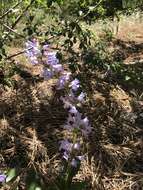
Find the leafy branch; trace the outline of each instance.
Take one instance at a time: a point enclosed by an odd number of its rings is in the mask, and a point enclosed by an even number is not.
[[[29,11],[28,10],[34,2],[36,0],[31,0],[30,4],[25,8],[21,15],[19,15],[19,16],[16,20],[11,27],[11,29],[5,37],[4,36],[3,43],[5,41],[12,31],[16,26],[22,18],[24,16],[25,12]]]
[[[10,13],[13,12],[13,11],[16,7],[22,3],[22,0],[20,1],[7,11],[1,16],[0,15],[0,19],[4,18],[6,16]]]

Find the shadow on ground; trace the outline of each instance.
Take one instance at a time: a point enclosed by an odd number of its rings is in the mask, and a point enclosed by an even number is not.
[[[143,172],[142,166],[143,164],[142,133],[142,129],[141,124],[143,120],[141,113],[142,113],[142,97],[132,93],[135,82],[130,89],[127,81],[126,85],[117,77],[113,80],[109,80],[109,77],[115,78],[112,76],[101,78],[99,72],[94,73],[92,69],[91,74],[84,66],[78,76],[82,82],[84,91],[87,93],[87,100],[83,106],[83,113],[87,114],[93,127],[93,132],[87,142],[88,157],[89,161],[87,165],[83,165],[80,172],[84,181],[85,179],[92,185],[91,189],[106,189],[107,178],[110,180],[119,178],[123,182],[128,176],[133,177],[131,181],[135,181],[139,188],[143,186],[139,183]],[[21,170],[28,171],[30,167],[34,167],[39,174],[47,184],[54,180],[59,173],[60,168],[59,153],[58,155],[59,140],[62,139],[63,135],[62,125],[64,124],[66,117],[66,113],[58,99],[60,95],[54,91],[55,80],[44,81],[39,76],[35,76],[31,73],[21,71],[21,73],[18,77],[15,85],[15,89],[2,92],[0,104],[1,109],[0,113],[1,121],[1,166],[2,168],[15,167],[15,166]],[[137,65],[124,65],[131,71],[137,72],[136,67],[142,72]],[[94,175],[98,176],[95,181]],[[77,177],[77,181],[82,179]]]
[[[26,71],[21,70],[20,76],[15,76],[16,80],[14,89],[10,88],[6,91],[2,90],[0,105],[1,133],[0,131],[1,147],[0,154],[1,158],[0,163],[2,169],[7,168],[11,168],[15,167],[23,173],[25,174],[31,167],[38,172],[42,176],[46,183],[53,181],[53,178],[56,178],[58,169],[57,164],[59,161],[59,156],[58,150],[59,146],[59,142],[63,137],[62,130],[62,126],[64,123],[66,118],[66,114],[61,103],[58,99],[59,94],[54,91],[55,80],[45,81],[38,76],[34,76],[30,73]]]

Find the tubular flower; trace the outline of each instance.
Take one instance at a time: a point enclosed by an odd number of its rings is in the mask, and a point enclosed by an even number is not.
[[[55,72],[62,72],[63,70],[63,68],[61,64],[57,64],[52,66],[52,70]]]
[[[61,75],[57,83],[57,88],[58,90],[63,89],[64,89],[65,86],[68,82],[70,78],[70,73],[63,73],[63,75]]]
[[[72,146],[74,145],[67,140],[62,140],[60,143],[60,145],[59,150],[63,150],[67,152],[71,152],[72,150]]]
[[[2,174],[0,174],[0,183],[1,183],[5,182],[6,178],[6,175]]]
[[[56,52],[49,52],[47,55],[47,64],[51,66],[54,65],[59,64],[59,61],[56,56]]]
[[[71,166],[72,166],[76,168],[78,164],[78,159],[77,161],[74,157],[71,162]]]
[[[32,39],[34,40],[28,41],[26,43],[26,50],[27,48],[26,53],[27,57],[30,59],[31,63],[35,65],[36,64],[38,64],[38,59],[37,58],[41,53],[39,48],[39,44],[37,40],[36,39]]]
[[[77,114],[78,112],[78,111],[75,106],[71,106],[70,111],[69,109],[69,113],[73,114]]]
[[[87,117],[83,118],[82,114],[78,111],[77,106],[78,105],[82,105],[79,103],[83,103],[86,94],[82,92],[81,91],[79,95],[80,81],[76,78],[72,80],[71,79],[71,73],[69,72],[64,71],[63,65],[59,63],[59,60],[56,55],[58,53],[54,52],[49,52],[49,45],[47,44],[42,47],[43,54],[45,59],[46,66],[44,65],[42,76],[47,80],[53,77],[54,75],[59,76],[56,86],[56,89],[59,90],[66,89],[69,93],[65,96],[59,99],[63,102],[63,106],[66,110],[67,108],[68,116],[68,117],[64,127],[68,132],[72,133],[71,138],[67,139],[60,141],[60,143],[59,150],[63,152],[63,157],[72,167],[76,168],[84,158],[84,156],[80,154],[82,144],[80,144],[81,140],[81,136],[88,137],[89,133],[91,133],[92,129],[92,128],[89,123],[89,121]],[[32,64],[38,64],[38,56],[42,54],[39,48],[39,44],[37,40],[33,38],[33,40],[27,42],[26,45],[27,50],[26,53],[27,55],[30,59]],[[6,176],[2,174],[1,176],[0,174],[0,182],[5,181]],[[72,139],[73,136],[74,139]]]
[[[47,57],[49,52],[48,53],[49,49],[49,45],[47,44],[45,45],[43,45],[43,50],[42,48],[43,52],[43,55]]]
[[[72,90],[77,91],[80,86],[80,83],[78,79],[75,79],[70,83],[69,88],[70,86]]]
[[[85,93],[81,92],[79,96],[78,95],[77,99],[79,102],[83,102],[85,97]]]
[[[69,153],[66,152],[66,150],[63,154],[63,157],[67,162],[69,158]]]
[[[47,80],[52,78],[53,76],[53,72],[49,69],[44,67],[43,69],[42,76],[45,77],[43,78]]]
[[[72,106],[68,98],[66,97],[62,97],[59,99],[63,102],[65,110],[67,107],[67,109],[71,107]]]

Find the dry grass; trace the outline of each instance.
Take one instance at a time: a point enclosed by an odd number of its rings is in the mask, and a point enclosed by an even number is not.
[[[83,162],[80,170],[73,180],[78,181],[86,181],[88,184],[87,190],[138,190],[143,189],[143,150],[142,125],[143,119],[142,115],[143,109],[143,97],[134,90],[129,90],[116,83],[115,84],[102,80],[93,72],[89,75],[84,68],[81,73],[87,95],[87,100],[83,107],[83,112],[87,114],[94,129],[86,146],[86,158]],[[0,169],[3,170],[7,168],[17,166],[21,169],[20,184],[20,189],[26,190],[23,182],[23,178],[32,166],[40,175],[47,186],[53,182],[59,173],[61,165],[60,156],[58,153],[58,141],[62,138],[64,134],[61,127],[66,118],[66,114],[57,98],[59,95],[54,90],[55,80],[43,81],[38,75],[41,70],[41,66],[31,67],[23,57],[19,56],[16,61],[20,62],[21,68],[31,74],[27,76],[14,76],[16,80],[16,85],[15,89],[9,88],[5,91],[1,86],[0,113],[0,138],[1,142],[0,157]],[[132,32],[138,36],[139,31],[142,40],[143,34],[138,27],[134,30],[135,25],[127,28],[123,27],[127,24],[122,24],[118,36],[122,40],[129,41],[128,36],[124,36],[127,31]],[[12,48],[11,54],[18,49]],[[141,41],[137,41],[137,43],[142,43]],[[10,187],[4,187],[8,190]]]

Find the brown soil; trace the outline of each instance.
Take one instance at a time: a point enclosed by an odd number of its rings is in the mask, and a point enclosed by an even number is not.
[[[82,77],[84,85],[84,89],[87,94],[87,99],[83,107],[82,111],[87,114],[93,127],[93,131],[87,143],[88,154],[82,164],[81,169],[75,179],[79,181],[86,180],[91,185],[86,189],[101,190],[137,190],[142,189],[143,185],[142,181],[143,171],[143,140],[142,136],[143,130],[142,126],[143,118],[143,97],[141,93],[139,95],[136,90],[128,91],[122,88],[118,83],[112,84],[99,78],[93,73],[89,74],[83,69],[80,74]],[[17,166],[23,173],[21,179],[28,171],[31,166],[40,173],[44,182],[48,184],[54,181],[60,169],[60,157],[58,151],[59,141],[63,136],[62,126],[66,119],[66,113],[61,103],[58,98],[61,95],[54,90],[55,80],[44,81],[40,76],[41,66],[32,66],[21,56],[16,59],[24,71],[22,75],[15,75],[15,88],[9,88],[5,89],[1,85],[0,94],[0,138],[1,142],[0,157],[0,170],[7,168]],[[133,28],[129,29],[124,28],[118,35],[113,44],[113,56],[115,60],[121,59],[127,64],[134,62],[142,62],[143,56],[143,35],[142,31],[137,31]],[[131,31],[136,37],[131,40],[125,34]],[[22,182],[19,187],[26,190]]]

